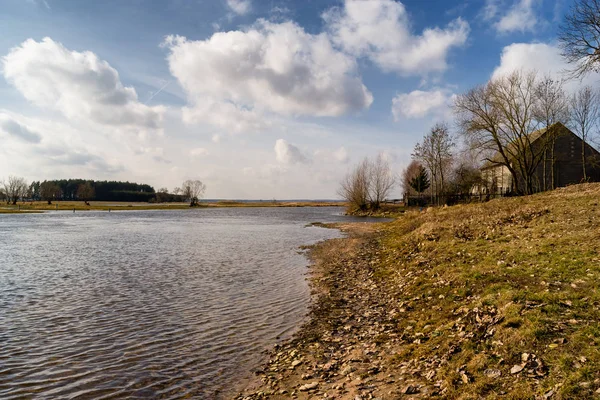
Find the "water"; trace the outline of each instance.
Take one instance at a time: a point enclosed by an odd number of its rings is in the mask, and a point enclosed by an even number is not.
[[[298,250],[299,246],[338,236],[338,231],[304,226],[310,222],[348,221],[339,208],[236,208],[204,209],[185,211],[156,211],[56,213],[0,216],[0,399],[42,398],[217,398],[227,393],[260,362],[263,350],[295,331],[306,313],[310,293],[305,279],[307,260]]]

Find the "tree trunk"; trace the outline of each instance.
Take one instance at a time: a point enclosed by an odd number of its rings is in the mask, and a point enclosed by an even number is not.
[[[585,147],[585,142],[582,138],[582,158],[583,176],[583,181],[586,181],[587,183],[586,166]]]

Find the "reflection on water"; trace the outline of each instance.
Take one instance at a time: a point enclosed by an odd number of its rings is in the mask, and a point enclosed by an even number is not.
[[[305,226],[308,222],[345,220],[340,208],[318,208],[202,209],[183,212],[165,211],[62,213],[0,216],[0,399],[28,398],[213,398],[227,390],[260,360],[261,351],[295,329],[306,311],[310,294],[304,277],[307,261],[297,250],[299,246],[339,235],[337,231]]]

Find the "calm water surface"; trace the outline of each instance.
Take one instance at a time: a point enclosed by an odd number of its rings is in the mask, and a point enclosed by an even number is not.
[[[338,231],[304,226],[310,222],[348,221],[340,208],[242,208],[177,211],[156,211],[56,213],[0,216],[0,399],[43,398],[214,398],[227,392],[259,362],[263,350],[294,331],[307,311],[309,289],[305,279],[307,260],[298,250],[298,246],[338,236]]]

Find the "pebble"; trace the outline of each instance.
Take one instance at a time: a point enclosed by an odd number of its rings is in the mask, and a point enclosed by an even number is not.
[[[302,391],[307,391],[318,388],[319,383],[317,382],[311,382],[313,383],[306,384],[299,387],[299,390]]]

